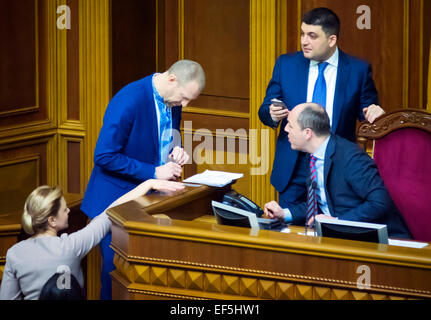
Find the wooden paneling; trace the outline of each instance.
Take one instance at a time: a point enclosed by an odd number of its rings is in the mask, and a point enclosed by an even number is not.
[[[37,46],[36,21],[35,0],[24,0],[22,1],[2,1],[0,4],[0,38],[2,42],[6,44],[0,51],[0,61],[8,61],[0,64],[0,100],[0,117],[16,113],[28,111],[28,108],[37,106],[36,82],[37,74]]]
[[[21,81],[22,76],[26,87],[15,87],[14,91],[8,86],[2,85],[7,90],[2,92],[2,99],[11,104],[1,109],[6,110],[26,111],[22,114],[10,114],[0,118],[0,136],[14,135],[37,130],[50,129],[55,127],[55,118],[54,111],[57,92],[55,88],[57,84],[55,77],[56,60],[55,55],[56,35],[55,19],[46,19],[51,14],[55,15],[55,9],[52,5],[52,0],[40,0],[36,1],[23,1],[23,3],[30,3],[28,9],[16,12],[20,7],[15,6],[22,2],[11,2],[14,4],[5,11],[0,10],[1,20],[7,25],[6,30],[15,29],[9,33],[9,40],[6,47],[11,47],[16,51],[12,57],[5,56],[1,64],[1,77],[8,83],[7,78],[11,77],[12,81]],[[9,19],[7,15],[14,14],[24,14],[23,18]],[[26,80],[33,77],[34,81]],[[26,101],[20,101],[22,96]],[[11,38],[11,35],[18,35]]]
[[[156,71],[156,0],[125,0],[121,1],[112,1],[112,87],[112,93],[113,95],[124,86],[129,83],[135,81]]]
[[[204,132],[197,130],[192,132],[188,131],[184,133],[184,140],[186,150],[193,159],[193,162],[184,166],[184,178],[189,177],[196,173],[200,173],[206,170],[215,170],[239,173],[243,173],[244,177],[240,179],[233,185],[233,189],[242,194],[249,195],[251,190],[250,168],[248,155],[249,145],[249,141],[246,136],[239,137],[235,137],[234,134],[229,136],[211,134],[211,132]],[[191,145],[190,149],[187,148]]]
[[[80,120],[81,116],[80,112],[79,97],[79,27],[79,0],[67,0],[67,4],[70,8],[71,12],[71,29],[66,31],[67,35],[67,120]]]
[[[82,158],[81,160],[82,152],[82,145],[80,140],[73,141],[69,140],[67,143],[67,165],[68,163],[67,172],[67,192],[71,193],[83,194],[82,181],[82,172],[81,168]]]
[[[243,0],[232,1],[228,0],[213,1],[208,0],[185,0],[184,5],[184,57],[201,63],[205,68],[207,84],[201,95],[207,100],[212,99],[216,100],[211,107],[212,108],[234,111],[248,112],[248,104],[240,101],[247,101],[249,97],[249,84],[247,80],[249,75],[249,0]],[[196,101],[191,102],[191,106],[208,107],[199,97]],[[237,99],[240,103],[230,103],[230,99],[225,99],[217,103],[217,99],[224,98]]]
[[[16,212],[22,212],[22,208],[27,197],[33,189],[42,184],[47,184],[48,171],[52,169],[48,167],[50,152],[49,143],[49,139],[42,139],[31,143],[27,142],[22,142],[11,145],[7,148],[4,147],[0,149],[0,214],[8,214]]]

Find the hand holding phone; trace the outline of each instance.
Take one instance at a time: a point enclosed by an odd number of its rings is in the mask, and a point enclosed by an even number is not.
[[[283,119],[288,117],[289,111],[285,103],[279,99],[273,98],[271,101],[272,105],[270,106],[269,111],[271,117],[274,122],[277,123],[281,121]]]
[[[275,106],[279,106],[283,108],[283,109],[287,109],[287,108],[286,104],[282,101],[278,99],[274,98],[272,99],[271,100],[272,104]]]

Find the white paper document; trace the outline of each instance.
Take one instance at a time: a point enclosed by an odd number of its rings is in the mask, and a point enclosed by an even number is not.
[[[243,174],[209,170],[205,170],[203,173],[197,174],[182,181],[188,183],[193,183],[202,184],[215,187],[222,187],[230,183],[234,180],[236,180],[243,177]]]

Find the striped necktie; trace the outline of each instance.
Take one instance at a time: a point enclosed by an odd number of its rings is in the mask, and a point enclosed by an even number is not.
[[[323,62],[318,64],[318,68],[319,70],[318,77],[315,83],[312,100],[312,102],[316,103],[324,107],[325,109],[326,105],[326,100],[327,92],[326,83],[324,75],[324,71],[328,64],[328,62]]]
[[[317,200],[316,196],[317,178],[316,162],[317,158],[312,155],[310,155],[310,183],[308,187],[307,198],[307,207],[306,222],[305,221],[306,227],[309,219],[317,214]],[[313,223],[310,227],[314,226],[314,221]]]

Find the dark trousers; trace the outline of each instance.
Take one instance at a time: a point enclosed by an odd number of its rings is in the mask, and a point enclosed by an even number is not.
[[[279,205],[283,208],[288,208],[292,204],[296,205],[307,201],[307,187],[306,183],[309,175],[309,158],[307,154],[308,153],[300,152],[296,163],[295,168],[290,181],[285,189],[281,192],[279,192]],[[293,214],[293,223],[299,225],[305,224],[305,218],[306,214],[305,211],[302,213],[296,214],[291,211]]]

